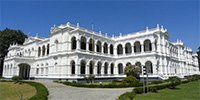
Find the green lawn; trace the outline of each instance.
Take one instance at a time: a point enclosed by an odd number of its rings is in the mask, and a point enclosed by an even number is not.
[[[13,82],[0,82],[0,100],[20,100],[21,96],[22,93],[23,100],[28,100],[28,99],[36,94],[36,89],[33,87],[25,83],[21,84],[22,85],[18,84],[14,84]]]
[[[192,82],[180,85],[181,86],[177,86],[177,89],[173,90],[169,89],[164,89],[157,92],[159,93],[152,93],[136,95],[136,99],[134,100],[200,100],[200,81],[194,81],[196,82]]]

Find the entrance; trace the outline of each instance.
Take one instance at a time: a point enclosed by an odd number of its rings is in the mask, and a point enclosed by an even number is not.
[[[19,67],[19,77],[21,77],[23,79],[29,79],[30,75],[30,65],[25,63],[20,64],[18,65]]]

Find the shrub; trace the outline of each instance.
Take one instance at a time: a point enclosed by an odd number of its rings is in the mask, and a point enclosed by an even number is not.
[[[175,89],[176,86],[180,84],[181,84],[181,79],[179,77],[175,76],[171,77],[168,78],[170,79],[168,79],[170,83],[170,84],[169,88],[174,89]]]
[[[154,87],[150,87],[149,90],[150,91],[156,93],[157,93],[157,87],[153,86]]]
[[[14,76],[13,75],[12,80],[16,83],[14,84],[18,83],[22,84],[21,83],[20,81],[22,80],[22,78],[18,76]]]
[[[139,82],[136,78],[132,76],[127,76],[129,77],[124,78],[123,83],[127,84],[125,83],[129,84],[133,84],[134,83],[138,84]]]
[[[155,80],[157,81],[152,81],[151,84],[159,84],[164,82],[161,80]]]
[[[136,93],[134,92],[127,92],[119,96],[118,100],[133,100],[136,95]]]

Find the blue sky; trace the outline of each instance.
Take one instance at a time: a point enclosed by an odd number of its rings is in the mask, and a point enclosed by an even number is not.
[[[34,0],[29,1],[21,0],[0,0],[0,30],[7,28],[19,29],[33,36],[37,33],[42,37],[48,37],[49,31],[51,26],[69,22],[76,24],[76,23],[80,23],[80,26],[91,29],[91,24],[94,23],[94,31],[101,31],[104,33],[119,35],[119,33],[125,34],[142,30],[144,30],[146,26],[151,27],[156,27],[156,23],[162,25],[167,28],[170,36],[170,41],[176,41],[177,38],[182,40],[185,44],[187,46],[191,47],[195,52],[200,43],[200,2],[195,0],[177,1],[161,1],[153,0],[149,1],[145,0],[139,1],[140,0],[132,1],[86,1],[88,0],[81,1],[75,0],[77,1],[51,0],[44,0],[46,1]]]

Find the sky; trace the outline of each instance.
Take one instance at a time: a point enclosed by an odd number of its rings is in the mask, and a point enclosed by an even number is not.
[[[106,0],[99,1],[83,0],[73,0],[75,1],[69,0],[31,0],[28,1],[24,0],[0,0],[0,30],[7,28],[15,29],[19,29],[26,33],[27,35],[34,36],[38,33],[40,37],[49,37],[50,28],[54,25],[58,25],[63,24],[69,22],[73,24],[79,23],[81,27],[84,27],[90,29],[94,26],[93,30],[99,32],[97,31],[102,31],[102,33],[107,33],[111,36],[112,34],[119,35],[120,33],[125,34],[144,30],[147,27],[151,28],[156,27],[157,24],[162,25],[168,30],[169,36],[170,41],[174,42],[178,39],[182,40],[187,47],[191,47],[195,52],[200,45],[200,1],[196,0],[185,0],[181,1],[171,0],[167,1],[165,0],[161,1],[155,0],[132,0],[134,1],[126,0],[123,1],[115,0],[110,1]]]

